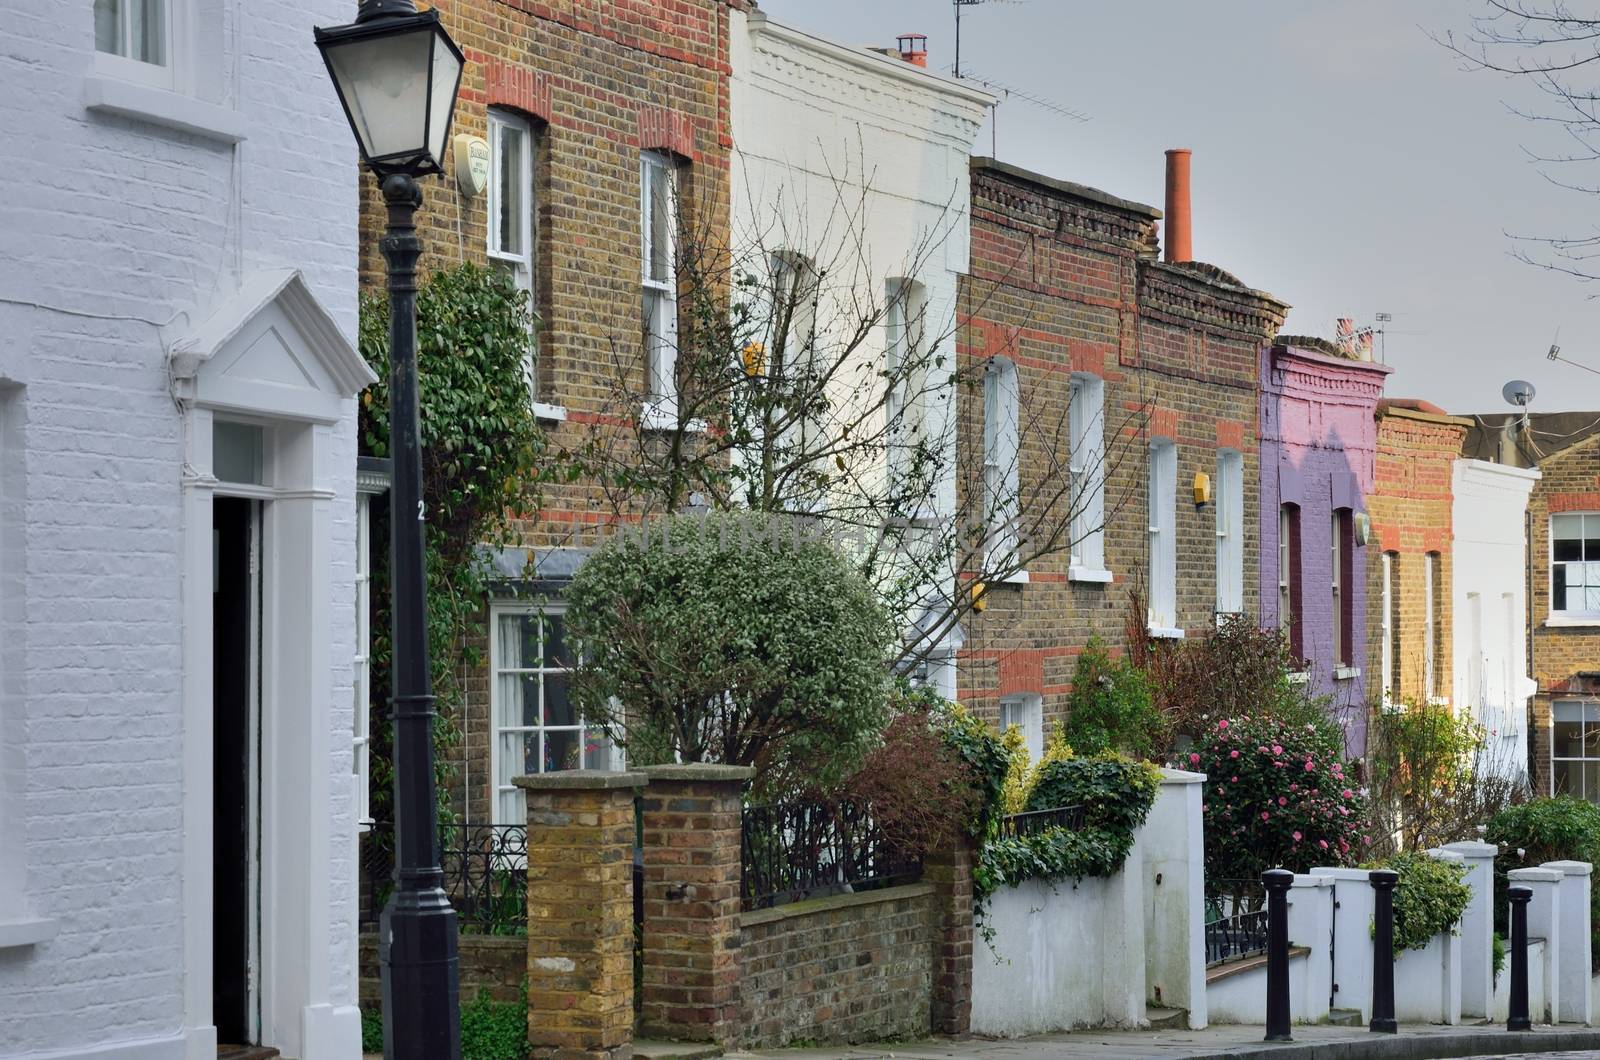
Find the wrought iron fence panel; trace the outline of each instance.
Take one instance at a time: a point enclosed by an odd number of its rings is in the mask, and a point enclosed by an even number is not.
[[[1262,908],[1208,922],[1204,927],[1207,965],[1264,954],[1267,948],[1268,916],[1266,908]]]
[[[1038,834],[1057,828],[1064,828],[1070,831],[1082,831],[1086,814],[1081,804],[1034,811],[1030,811],[1003,816],[1000,823],[1001,837],[1014,838]]]
[[[526,825],[460,824],[440,826],[440,852],[445,891],[457,913],[461,930],[466,933],[510,935],[523,933],[526,923]],[[394,866],[393,825],[379,821],[360,837],[361,882],[359,920],[363,927],[376,925],[393,886],[392,876]]]
[[[742,814],[741,847],[743,874],[741,902],[743,909],[759,909],[826,895],[873,889],[920,879],[922,863],[887,839],[865,806],[852,800],[829,802],[798,801],[746,807]]]

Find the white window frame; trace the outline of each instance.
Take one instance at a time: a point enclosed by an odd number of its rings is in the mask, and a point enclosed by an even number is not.
[[[1176,576],[1176,496],[1178,455],[1175,440],[1157,437],[1150,442],[1147,491],[1149,583],[1148,588],[1148,631],[1154,637],[1181,638],[1184,634],[1177,621]]]
[[[1020,514],[1020,382],[1017,366],[1007,357],[997,356],[989,359],[984,378],[984,435],[983,480],[986,539],[985,565],[990,571],[999,572],[1017,565],[1018,529]],[[1027,571],[1019,570],[1009,573],[1005,580],[1027,581]]]
[[[1216,526],[1216,610],[1219,616],[1240,613],[1244,611],[1243,510],[1243,454],[1238,450],[1227,448],[1218,450],[1214,498]]]
[[[1600,730],[1600,702],[1590,699],[1555,699],[1551,705],[1551,752],[1550,793],[1555,795],[1560,789],[1556,778],[1561,763],[1578,763],[1582,765],[1582,790],[1573,794],[1569,788],[1567,792],[1600,804],[1600,755],[1557,756],[1558,744],[1555,738],[1555,724],[1577,720],[1579,724],[1579,750],[1583,750],[1587,740],[1587,733],[1591,728]],[[1590,769],[1595,770],[1595,780],[1591,783],[1588,779]],[[1575,712],[1579,715],[1576,719],[1560,717]]]
[[[96,73],[156,89],[175,90],[178,86],[175,64],[175,45],[178,39],[177,24],[184,15],[188,0],[113,0],[117,8],[117,32],[119,49],[115,51],[103,51],[99,49],[98,30],[94,30],[94,69]],[[142,7],[159,6],[161,62],[150,62],[132,57],[134,27],[130,12],[135,6]]]
[[[679,165],[672,157],[660,152],[647,151],[641,154],[641,181],[640,200],[642,312],[646,359],[647,401],[643,423],[647,428],[672,429],[678,426],[678,397],[676,375],[678,332],[678,285],[677,264]],[[664,230],[668,243],[665,249],[666,279],[652,277],[652,263],[658,249],[654,244],[654,213],[656,206],[651,192],[656,180],[665,181],[670,216]]]
[[[1397,555],[1391,551],[1384,551],[1381,555],[1381,614],[1380,618],[1381,640],[1381,672],[1380,677],[1381,703],[1387,707],[1394,701],[1394,641],[1396,625],[1394,581]]]
[[[1343,570],[1344,552],[1346,547],[1344,527],[1348,509],[1336,508],[1330,512],[1330,561],[1332,663],[1337,676],[1343,676],[1342,672],[1354,667],[1354,662],[1350,655],[1352,647],[1347,641],[1350,630],[1346,630],[1343,607],[1347,590]]]
[[[538,218],[539,200],[535,177],[537,153],[539,149],[538,133],[533,123],[521,115],[503,108],[491,107],[488,111],[488,138],[490,150],[490,174],[486,197],[486,253],[491,262],[506,268],[518,288],[526,293],[534,326],[524,360],[524,369],[531,404],[538,419],[561,421],[566,418],[565,409],[542,401],[537,370],[540,315],[537,297],[537,256],[539,232]],[[518,241],[523,249],[520,253],[505,249],[500,240],[500,212],[504,190],[500,160],[502,137],[508,131],[524,138],[520,171],[514,178],[523,190],[525,208],[518,220]]]
[[[885,365],[888,382],[885,404],[886,444],[889,475],[896,491],[906,488],[906,480],[913,470],[913,454],[930,441],[928,430],[928,352],[923,345],[926,341],[927,289],[915,279],[893,278],[887,281],[885,318],[886,348]],[[919,511],[907,514],[914,519],[929,514]]]
[[[357,495],[355,594],[355,638],[356,652],[352,663],[353,706],[353,772],[356,778],[356,813],[359,830],[367,831],[373,823],[370,795],[370,744],[371,740],[370,703],[371,680],[370,673],[371,632],[370,624],[371,542],[371,507],[375,494],[362,492]]]
[[[1293,529],[1289,504],[1280,504],[1278,526],[1278,576],[1277,583],[1278,629],[1286,637],[1292,637],[1294,626],[1292,563],[1291,542]]]
[[[1069,521],[1069,535],[1072,541],[1068,575],[1070,580],[1103,583],[1111,581],[1111,573],[1106,569],[1104,545],[1105,502],[1105,451],[1104,380],[1087,373],[1073,373],[1069,386],[1069,460],[1071,517]]]
[[[1580,560],[1559,561],[1559,565],[1569,569],[1578,564],[1585,569],[1585,590],[1593,575],[1600,575],[1600,555],[1591,559],[1583,544],[1591,539],[1590,522],[1600,525],[1600,512],[1561,512],[1552,514],[1549,525],[1548,542],[1549,601],[1550,616],[1547,623],[1551,625],[1572,624],[1600,624],[1600,608],[1590,608],[1586,606],[1557,608],[1556,603],[1555,576],[1558,562],[1555,558],[1556,528],[1557,522],[1572,518],[1579,519]],[[1572,591],[1570,584],[1565,591],[1570,602]],[[1595,532],[1592,537],[1600,537],[1600,532]]]
[[[1037,763],[1044,753],[1044,736],[1042,712],[1042,695],[1035,693],[1018,693],[1001,696],[999,708],[999,728],[1003,735],[1013,723],[1021,729],[1030,761]]]
[[[539,736],[541,745],[537,759],[543,772],[544,761],[543,738],[547,732],[577,732],[580,751],[580,768],[589,765],[583,758],[583,748],[591,735],[599,734],[600,730],[584,721],[574,707],[576,723],[570,726],[502,724],[501,678],[508,675],[570,673],[570,669],[540,665],[505,668],[501,654],[501,623],[507,619],[518,619],[534,615],[561,617],[567,613],[566,605],[559,603],[506,603],[494,603],[490,610],[490,759],[491,811],[493,824],[519,824],[526,820],[525,800],[522,790],[502,780],[502,737],[515,733]],[[599,755],[606,764],[598,768],[614,768],[617,762],[614,749],[606,742],[604,751]],[[542,720],[543,683],[541,679],[539,716]]]

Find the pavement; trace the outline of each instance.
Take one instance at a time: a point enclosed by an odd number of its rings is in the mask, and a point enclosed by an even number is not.
[[[725,1060],[967,1060],[990,1058],[1001,1060],[1133,1060],[1137,1058],[1171,1058],[1175,1060],[1231,1060],[1238,1057],[1277,1060],[1429,1060],[1436,1058],[1529,1056],[1575,1058],[1600,1058],[1600,1028],[1540,1028],[1516,1035],[1493,1025],[1458,1026],[1402,1025],[1399,1035],[1375,1035],[1363,1028],[1312,1025],[1294,1027],[1292,1044],[1265,1044],[1261,1026],[1223,1026],[1199,1031],[1173,1030],[1149,1032],[1092,1030],[1008,1040],[973,1038],[958,1041],[945,1039],[854,1047],[804,1048],[727,1053]]]

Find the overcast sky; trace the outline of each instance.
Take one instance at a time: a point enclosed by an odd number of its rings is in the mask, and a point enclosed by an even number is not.
[[[1003,160],[1160,207],[1163,199],[1164,148],[1193,148],[1194,254],[1293,304],[1286,331],[1331,336],[1337,315],[1370,325],[1379,311],[1393,314],[1386,338],[1390,396],[1425,397],[1457,413],[1502,411],[1501,386],[1514,377],[1536,383],[1536,411],[1600,409],[1600,376],[1545,359],[1558,328],[1563,354],[1600,369],[1600,284],[1587,285],[1516,261],[1508,234],[1593,234],[1600,199],[1552,187],[1523,150],[1559,151],[1551,131],[1513,115],[1507,106],[1537,107],[1543,99],[1532,85],[1464,69],[1425,33],[1466,30],[1477,0],[1035,0],[968,7],[963,21],[962,66],[1089,115],[1081,125],[1015,100],[998,111],[998,156]],[[760,0],[775,20],[848,44],[892,46],[898,32],[927,33],[933,67],[947,71],[953,59],[953,20],[950,0]],[[991,153],[990,129],[978,141],[978,153]],[[1600,185],[1600,172],[1571,175]]]

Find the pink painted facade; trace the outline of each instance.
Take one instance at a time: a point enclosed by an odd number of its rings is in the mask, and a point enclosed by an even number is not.
[[[1344,726],[1351,755],[1364,752],[1366,723],[1365,627],[1367,547],[1359,544],[1367,497],[1373,491],[1376,447],[1375,411],[1389,367],[1340,355],[1333,345],[1319,342],[1316,347],[1278,344],[1263,350],[1260,373],[1261,517],[1261,621],[1264,627],[1283,627],[1307,665],[1307,678],[1318,693],[1329,697],[1334,714]]]

